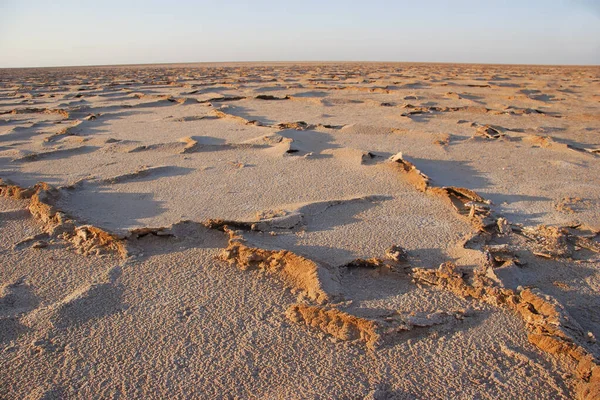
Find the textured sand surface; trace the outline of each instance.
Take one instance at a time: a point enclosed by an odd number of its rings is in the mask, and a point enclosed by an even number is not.
[[[555,67],[407,64],[298,64],[219,64],[0,70],[0,399],[95,398],[321,398],[416,399],[420,398],[593,399],[600,395],[600,255],[600,67]]]

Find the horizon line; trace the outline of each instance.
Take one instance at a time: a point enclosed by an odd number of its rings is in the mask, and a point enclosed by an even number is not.
[[[160,62],[138,63],[98,64],[84,64],[62,65],[40,66],[29,66],[7,67],[0,66],[0,70],[19,69],[85,68],[118,67],[151,66],[181,65],[190,64],[421,64],[462,65],[506,66],[523,66],[556,67],[600,67],[600,64],[546,64],[510,63],[470,62],[425,61],[390,61],[356,60],[350,61],[346,60],[342,61],[338,60],[314,60],[300,61],[286,60],[278,61],[270,60],[268,61],[206,61]]]

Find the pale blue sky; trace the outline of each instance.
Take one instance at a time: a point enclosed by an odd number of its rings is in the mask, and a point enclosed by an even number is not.
[[[312,61],[316,60],[349,61],[399,61],[600,65],[600,0],[498,0],[411,1],[396,0],[319,0],[290,1],[260,0],[252,1],[230,0],[195,1],[121,0],[0,0],[0,67],[223,61]]]

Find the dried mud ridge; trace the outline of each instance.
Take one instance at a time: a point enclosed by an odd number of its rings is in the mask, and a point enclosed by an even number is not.
[[[222,219],[209,219],[203,223],[209,228],[224,231],[231,229],[246,231],[275,232],[279,230],[291,231],[302,227],[306,216],[315,216],[324,212],[331,207],[342,204],[359,203],[364,202],[375,203],[382,200],[386,200],[387,196],[370,195],[372,196],[362,196],[343,199],[314,202],[292,206],[286,209],[269,210],[257,213],[255,221],[226,220]]]
[[[405,180],[414,186],[420,191],[429,194],[441,197],[461,216],[469,221],[477,231],[482,231],[496,223],[492,215],[490,206],[491,202],[485,199],[472,190],[464,188],[451,186],[445,187],[433,186],[429,177],[422,172],[412,163],[404,158],[402,153],[398,153],[389,159],[402,173]]]
[[[255,269],[260,269],[282,278],[285,284],[291,288],[303,291],[310,300],[320,304],[333,300],[330,288],[333,282],[329,272],[326,268],[321,267],[313,261],[286,250],[275,251],[249,247],[243,243],[243,239],[234,232],[227,229],[226,231],[230,237],[228,246],[221,254],[221,259],[237,266],[242,270]]]
[[[514,290],[503,287],[494,278],[493,270],[519,261],[505,248],[491,245],[484,248],[490,262],[469,274],[461,272],[453,263],[444,263],[436,270],[413,268],[408,272],[415,282],[435,286],[464,298],[472,298],[496,306],[505,307],[517,313],[525,322],[530,342],[541,350],[553,355],[566,363],[579,380],[578,397],[587,399],[595,398],[600,392],[600,367],[591,348],[590,339],[559,302],[533,288]],[[285,314],[291,321],[322,332],[340,340],[363,341],[369,348],[374,349],[400,333],[420,327],[426,327],[462,319],[462,313],[447,314],[441,313],[408,316],[395,313],[379,319],[361,318],[340,310],[329,304],[333,301],[342,300],[335,290],[335,282],[331,279],[336,272],[313,261],[284,250],[277,251],[248,247],[239,236],[222,225],[218,225],[230,234],[229,247],[223,251],[221,258],[243,269],[261,269],[281,277],[287,286],[305,292],[307,298],[318,304],[292,304]],[[357,260],[340,267],[361,268],[393,268],[399,264],[394,260],[375,259]],[[566,235],[559,228],[555,230],[539,226],[540,235],[529,237],[534,246],[543,245],[547,251],[555,247],[546,232],[562,232],[559,236]],[[500,219],[494,226],[482,231],[480,235],[486,239],[509,229],[505,220]],[[595,251],[599,250],[590,239],[567,235],[565,240],[581,243],[581,239]],[[565,256],[570,253],[562,251],[552,255]],[[331,287],[333,292],[328,293],[326,287]]]
[[[411,313],[407,314],[397,313],[392,313],[384,317],[376,319],[370,319],[358,317],[333,307],[313,305],[300,303],[289,306],[286,312],[287,318],[291,321],[322,332],[342,341],[363,341],[369,349],[374,350],[388,342],[392,342],[402,333],[421,328],[427,328],[437,325],[447,325],[463,320],[463,312],[459,311],[452,313],[438,311],[433,313]]]
[[[558,301],[532,288],[515,290],[505,287],[500,271],[517,267],[520,262],[507,245],[490,244],[495,237],[503,235],[519,235],[527,239],[533,254],[546,258],[570,257],[582,248],[596,253],[600,252],[600,245],[592,239],[599,234],[594,231],[589,237],[572,233],[566,228],[540,226],[531,228],[512,226],[503,218],[495,218],[491,213],[490,202],[466,188],[432,186],[430,179],[399,153],[391,158],[390,162],[402,171],[403,176],[420,191],[443,197],[456,212],[472,223],[477,233],[465,242],[465,246],[474,246],[484,253],[487,263],[475,270],[464,272],[450,262],[442,264],[437,270],[401,267],[407,256],[401,248],[390,249],[386,259],[361,259],[333,268],[286,250],[269,250],[248,246],[239,230],[271,229],[283,220],[282,229],[292,229],[302,221],[302,214],[280,215],[268,215],[256,222],[209,220],[201,224],[207,228],[220,230],[229,236],[229,243],[218,258],[243,270],[261,270],[282,280],[285,286],[303,294],[304,302],[290,305],[285,314],[290,321],[331,336],[339,340],[364,342],[369,349],[375,349],[403,332],[462,320],[462,312],[405,315],[396,313],[375,319],[361,318],[340,310],[335,306],[335,302],[343,299],[336,276],[342,268],[377,268],[408,273],[415,282],[434,286],[464,298],[470,298],[514,311],[522,318],[526,325],[529,341],[541,350],[553,355],[565,363],[579,380],[577,394],[580,399],[593,399],[600,395],[600,365],[583,330]],[[120,237],[93,226],[79,223],[54,207],[62,191],[44,183],[25,189],[6,181],[0,181],[0,196],[29,200],[28,211],[40,222],[45,233],[23,240],[15,246],[34,245],[45,239],[66,241],[78,254],[97,255],[109,250],[123,257],[128,257],[128,242],[147,235],[172,236],[174,226],[166,228],[144,228],[131,230],[126,237]]]
[[[534,254],[544,257],[570,257],[579,245],[595,252],[600,251],[598,244],[589,238],[569,233],[566,228],[538,227],[526,229],[511,227],[505,219],[500,218],[483,223],[485,219],[492,219],[487,208],[483,215],[470,212],[468,216],[480,230],[476,239],[484,242],[479,246],[489,262],[469,274],[461,272],[453,263],[444,263],[436,270],[413,268],[408,271],[415,282],[435,286],[465,298],[470,298],[514,311],[522,318],[526,325],[530,342],[542,350],[565,362],[579,380],[578,393],[579,398],[588,399],[596,398],[600,392],[600,367],[591,347],[590,338],[558,301],[532,288],[514,290],[503,287],[501,269],[517,268],[520,262],[508,246],[487,244],[496,236],[516,234],[526,237]],[[285,314],[291,321],[322,332],[340,340],[363,341],[372,350],[401,333],[415,328],[447,323],[462,319],[461,313],[450,314],[440,313],[406,316],[395,314],[374,320],[358,317],[326,304],[341,299],[331,278],[336,272],[305,258],[288,251],[273,251],[249,247],[243,244],[241,238],[227,228],[223,220],[210,226],[228,232],[231,237],[229,247],[223,251],[221,258],[243,269],[258,268],[282,277],[287,286],[304,291],[309,299],[318,304],[292,304]],[[367,260],[358,259],[339,267],[356,268],[384,268],[397,270],[398,264],[397,249],[392,249],[387,260],[374,258]],[[486,203],[481,197],[466,189],[458,188],[444,188],[442,192],[451,201],[464,199]],[[333,287],[333,296],[327,292],[326,287]],[[436,194],[440,194],[439,188],[434,188]]]
[[[56,114],[60,115],[65,119],[69,118],[70,114],[68,110],[62,109],[40,108],[24,107],[26,108],[17,108],[12,110],[0,112],[0,115],[13,114],[13,115],[20,114],[30,114],[34,113],[51,114]]]
[[[253,119],[249,119],[229,113],[228,114],[226,106],[221,108],[212,110],[213,116],[220,119],[228,119],[246,125],[252,125],[262,127],[279,129],[280,130],[301,130],[299,131],[311,130],[320,127],[336,130],[342,129],[345,125],[317,124],[310,124],[304,121],[284,122],[269,124]]]
[[[107,250],[117,253],[123,257],[127,254],[126,246],[116,236],[96,227],[79,223],[62,212],[55,207],[56,202],[60,194],[59,190],[45,183],[40,183],[31,188],[24,189],[0,179],[0,196],[21,199],[29,199],[28,209],[32,216],[41,223],[44,234],[31,237],[17,244],[17,246],[29,243],[34,243],[48,238],[53,239],[63,240],[71,244],[77,253],[88,255],[93,254],[98,255]]]
[[[585,399],[594,399],[600,397],[600,365],[597,359],[585,346],[586,338],[582,329],[559,302],[535,289],[523,289],[519,291],[497,287],[483,272],[478,270],[471,274],[464,273],[452,263],[444,263],[436,270],[421,269],[417,268],[413,269],[412,274],[415,281],[438,287],[464,298],[472,298],[490,304],[507,308],[515,312],[522,318],[526,325],[529,341],[543,351],[549,353],[565,362],[580,382],[577,389],[578,398]]]
[[[134,98],[150,98],[160,102],[172,103],[176,105],[195,103],[204,104],[210,107],[212,115],[178,118],[174,121],[193,121],[205,119],[229,119],[245,125],[251,125],[282,130],[310,130],[321,128],[337,130],[342,128],[346,125],[318,124],[311,124],[303,121],[283,122],[268,124],[258,120],[248,119],[228,112],[228,106],[217,106],[222,103],[246,100],[247,96],[220,96],[202,100],[188,97],[175,97],[168,95],[152,95],[141,93],[128,93]],[[97,120],[102,115],[91,113],[78,119],[71,119],[72,115],[78,115],[90,109],[85,105],[76,105],[62,108],[23,107],[1,112],[0,115],[11,114],[56,114],[64,118],[61,122],[70,123],[70,126],[65,127],[45,137],[42,141],[50,143],[67,136],[78,136],[77,129],[83,122]],[[577,146],[573,144],[556,142],[552,137],[530,134],[515,138],[506,136],[507,129],[498,126],[473,124],[477,128],[472,139],[481,138],[491,140],[506,138],[511,141],[517,140],[527,141],[531,145],[560,151],[568,150],[600,157],[600,149]],[[409,104],[398,106],[386,103],[380,105],[399,107],[408,110],[400,115],[406,117],[424,114],[456,112],[467,112],[473,114],[514,115],[537,115],[562,118],[562,116],[536,109],[509,106],[501,110],[490,109],[482,106],[416,106]],[[128,152],[148,151],[171,151],[181,154],[239,148],[253,148],[265,146],[258,143],[248,143],[202,144],[189,137],[184,137],[177,142],[138,146],[128,150]],[[51,156],[61,157],[88,151],[93,151],[97,148],[85,145],[80,147],[50,150],[43,152],[26,154],[13,160],[15,162],[32,162]],[[287,95],[280,97],[269,95],[256,95],[254,99],[268,101],[311,101],[315,99]],[[449,144],[450,138],[447,134],[445,138],[434,140],[435,144],[445,146]],[[369,92],[391,93],[387,88],[369,88]],[[120,108],[147,107],[147,102],[140,105],[121,105]],[[335,90],[355,90],[364,91],[368,88],[339,88]],[[13,130],[24,129],[16,126]],[[289,154],[297,150],[290,149]]]
[[[401,171],[403,177],[420,191],[441,198],[461,217],[472,225],[476,233],[465,240],[464,246],[482,252],[485,263],[475,270],[463,270],[448,261],[436,269],[411,268],[404,250],[397,246],[388,250],[385,258],[358,259],[339,266],[324,265],[301,255],[285,250],[270,250],[246,245],[243,231],[295,230],[303,224],[303,211],[299,209],[258,216],[257,221],[238,221],[215,219],[193,224],[219,230],[229,237],[228,246],[220,253],[220,259],[243,270],[260,270],[281,280],[286,287],[301,293],[298,302],[289,306],[285,314],[290,321],[341,340],[363,342],[371,351],[409,330],[459,322],[464,318],[462,312],[414,313],[410,315],[395,313],[372,319],[358,317],[340,309],[339,301],[344,301],[337,278],[343,269],[359,268],[376,269],[406,274],[416,283],[430,285],[462,297],[508,309],[520,316],[525,323],[530,343],[566,363],[579,381],[577,396],[583,399],[600,398],[600,369],[593,341],[558,301],[533,288],[514,287],[517,280],[512,279],[523,263],[515,254],[515,250],[524,248],[539,257],[550,259],[569,259],[599,253],[598,232],[584,233],[586,227],[520,227],[492,214],[492,203],[468,188],[437,185],[399,152],[388,163]],[[0,179],[0,195],[29,200],[28,210],[41,224],[45,233],[22,241],[15,246],[46,247],[49,241],[64,241],[77,252],[86,255],[97,255],[107,251],[128,258],[128,248],[136,239],[149,235],[168,237],[177,236],[176,226],[132,229],[126,236],[112,234],[94,226],[82,224],[55,208],[62,189],[43,183],[24,189]],[[173,105],[199,103],[212,107],[212,115],[176,118],[176,123],[203,119],[230,119],[242,124],[280,129],[307,130],[318,128],[341,129],[344,125],[311,124],[301,121],[268,124],[229,113],[226,105],[217,109],[215,104],[251,99],[267,101],[316,101],[292,95],[222,96],[205,99],[128,93],[135,97],[157,99],[156,104],[169,102]],[[535,108],[508,107],[496,110],[481,106],[440,107],[382,102],[377,105],[403,109],[401,117],[410,118],[424,114],[466,112],[473,114],[514,115],[533,115],[546,118],[570,118]],[[83,122],[96,120],[102,114],[91,114],[78,120],[70,120],[70,116],[85,111],[86,106],[66,108],[17,108],[0,114],[57,114],[72,124],[46,137],[46,143],[77,134],[75,128]],[[129,152],[165,150],[182,154],[214,149],[243,147],[248,144],[205,145],[189,136],[176,142],[134,147]],[[525,135],[519,139],[535,146],[557,150],[570,150],[599,156],[599,150],[560,143],[549,136]],[[473,124],[475,129],[472,139],[493,140],[514,140],[502,126]],[[89,293],[103,290],[112,280],[92,285],[54,305],[52,314],[58,314]],[[315,81],[313,86],[299,86],[305,89],[343,90],[387,94],[394,92],[392,87],[318,86],[328,82]],[[148,175],[166,167],[153,167],[97,181],[110,184]],[[13,160],[19,162],[35,161],[60,152],[78,151],[86,147],[27,154]],[[208,86],[219,83],[234,88],[240,88],[227,82],[214,82],[191,86],[184,83],[164,81],[151,83],[188,87]],[[439,136],[435,143],[446,147],[450,141],[450,135]],[[47,319],[44,315],[32,314],[31,325]],[[460,94],[449,92],[446,97],[463,100]],[[469,87],[491,88],[490,84],[470,84]],[[374,158],[374,154],[368,153],[363,158]],[[193,89],[187,96],[201,92]],[[124,105],[120,108],[134,108],[138,106]],[[39,347],[52,345],[40,342]]]

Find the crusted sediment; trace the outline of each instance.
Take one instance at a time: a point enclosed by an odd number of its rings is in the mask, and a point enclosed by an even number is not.
[[[36,190],[35,188],[22,188],[18,186],[7,180],[0,179],[0,196],[3,197],[19,199],[29,199],[32,197]]]
[[[0,115],[9,114],[33,114],[31,113],[40,114],[57,114],[62,116],[63,118],[68,119],[70,115],[68,111],[64,109],[41,108],[29,107],[19,108],[7,111],[0,112]]]
[[[208,219],[202,224],[210,229],[215,229],[219,230],[223,232],[227,232],[231,229],[243,230],[247,231],[252,230],[253,223],[251,222],[233,220],[221,219]]]
[[[480,138],[495,140],[501,138],[505,134],[499,127],[490,125],[479,125],[474,133],[473,138],[481,137]]]
[[[55,204],[60,196],[59,190],[43,182],[37,184],[31,188],[24,189],[4,181],[0,181],[0,196],[21,199],[29,199],[28,210],[34,218],[41,222],[43,231],[51,237],[65,240],[73,246],[76,252],[86,255],[95,254],[101,254],[106,251],[111,251],[123,257],[127,257],[127,250],[124,242],[115,235],[93,226],[78,223],[56,208]]]
[[[341,268],[346,268],[350,269],[355,268],[376,269],[383,268],[391,268],[391,262],[387,261],[377,258],[372,258],[368,259],[355,259],[338,267]]]
[[[387,315],[373,319],[356,316],[332,307],[301,304],[293,304],[286,311],[287,318],[294,323],[301,324],[343,341],[363,342],[369,349],[373,350],[386,343],[393,342],[403,333],[416,329],[429,328],[438,325],[445,325],[452,324],[463,319],[463,311],[451,312],[437,311],[432,313],[414,312],[409,313],[393,312]]]
[[[557,227],[553,226],[539,225],[540,226],[520,228],[516,231],[526,238],[532,248],[532,253],[538,256],[551,259],[562,258],[571,258],[577,250],[583,248],[596,253],[600,253],[600,244],[590,238],[583,236],[570,233],[568,227]],[[597,232],[596,234],[592,236],[597,236]]]
[[[429,187],[430,182],[430,178],[419,170],[414,164],[404,158],[402,153],[400,152],[390,158],[390,160],[394,165],[398,165],[405,175],[407,181],[421,191],[426,192]]]
[[[218,109],[216,109],[212,110],[212,114],[217,118],[222,119],[230,119],[242,124],[247,125],[252,125],[263,126],[263,124],[256,120],[251,120],[238,116],[225,112],[223,111],[227,109],[223,107],[224,108]]]
[[[284,122],[280,123],[275,126],[276,127],[282,130],[296,130],[303,131],[313,129],[317,126],[310,124],[309,124],[304,121],[296,121],[294,122]]]
[[[301,290],[308,298],[320,304],[328,302],[336,296],[335,284],[329,270],[313,261],[286,250],[268,250],[246,246],[233,232],[226,229],[230,235],[229,246],[221,252],[220,259],[236,265],[242,270],[259,269],[282,278],[286,285],[293,289]]]
[[[246,97],[242,96],[221,96],[223,97],[218,97],[212,98],[205,100],[199,100],[198,103],[211,103],[215,102],[219,103],[220,102],[237,101],[246,99]]]
[[[204,222],[204,225],[212,229],[218,229],[225,232],[226,228],[231,228],[246,231],[260,231],[264,232],[282,230],[291,230],[296,229],[302,226],[306,217],[313,217],[322,213],[331,207],[343,204],[348,204],[358,202],[375,202],[388,199],[384,196],[374,195],[350,198],[330,200],[291,205],[285,209],[265,210],[257,213],[256,220],[252,221],[217,219],[210,219]]]
[[[456,265],[448,262],[443,264],[436,270],[417,268],[412,269],[412,275],[415,281],[442,288],[464,298],[473,298],[493,305],[505,307],[516,312],[525,321],[529,341],[541,350],[567,362],[575,375],[579,379],[578,398],[585,399],[592,399],[600,393],[600,366],[597,359],[583,344],[586,340],[583,330],[558,301],[542,293],[536,289],[525,289],[518,291],[498,287],[480,271],[476,271],[471,275],[461,272]]]
[[[372,320],[357,317],[333,308],[324,307],[301,304],[293,304],[286,310],[286,315],[292,322],[302,324],[319,330],[340,340],[347,341],[353,341],[358,340],[364,342],[369,347],[373,349],[380,339],[376,322]]]
[[[269,100],[273,101],[282,100],[289,100],[292,98],[288,95],[287,95],[283,97],[279,97],[271,95],[258,95],[254,98],[261,100]]]
[[[490,201],[485,199],[472,190],[464,188],[452,186],[444,187],[432,186],[430,177],[425,174],[421,171],[412,163],[404,158],[402,153],[400,152],[390,158],[390,162],[394,165],[399,167],[408,183],[416,187],[419,191],[430,194],[436,195],[446,199],[456,212],[460,215],[467,218],[474,228],[481,232],[495,223],[495,219],[491,218]]]
[[[269,128],[273,128],[283,130],[295,130],[304,131],[314,129],[319,126],[329,129],[341,129],[342,126],[316,124],[310,124],[304,121],[283,122],[275,124],[270,124],[264,123],[258,120],[244,118],[227,112],[227,107],[221,107],[221,108],[212,110],[212,115],[217,118],[222,119],[230,119],[246,125],[254,125]],[[286,100],[282,98],[281,100]]]

